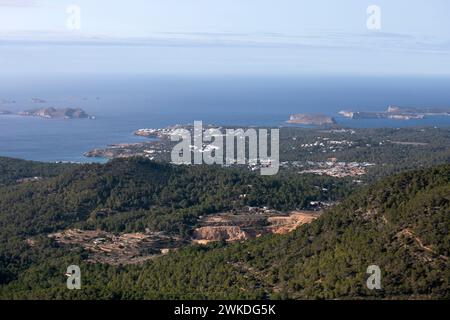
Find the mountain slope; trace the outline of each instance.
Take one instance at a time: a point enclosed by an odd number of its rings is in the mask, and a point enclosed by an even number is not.
[[[187,238],[198,222],[199,216],[223,211],[240,210],[245,206],[268,206],[283,210],[288,210],[305,207],[311,201],[333,200],[346,192],[350,183],[326,177],[317,177],[311,176],[298,178],[289,176],[265,177],[240,169],[227,169],[211,166],[188,167],[157,163],[144,159],[115,160],[103,165],[99,164],[78,165],[64,169],[60,175],[36,181],[12,184],[0,188],[0,284],[6,284],[17,279],[26,269],[68,254],[66,250],[47,238],[47,234],[69,228],[96,229],[116,233],[143,232],[147,229],[154,231],[161,231]],[[20,171],[23,166],[29,167],[30,163],[18,161],[13,164]],[[29,241],[36,238],[35,245],[31,246]],[[245,199],[241,195],[246,193]]]
[[[197,292],[193,297],[226,297],[224,290],[237,297],[244,297],[253,292],[254,297],[317,298],[333,299],[338,298],[448,298],[450,294],[450,265],[448,259],[450,244],[449,238],[450,222],[450,165],[433,169],[411,172],[389,178],[362,192],[358,193],[311,224],[300,228],[292,234],[280,237],[272,236],[226,248],[214,249],[206,253],[196,252],[186,252],[186,257],[181,258],[176,255],[158,263],[163,265],[139,278],[143,284],[137,287],[144,292],[150,287],[153,294],[166,286],[181,297],[186,297],[186,292]],[[378,265],[382,272],[382,291],[369,291],[366,286],[366,270],[369,265]],[[187,267],[189,261],[194,267],[179,275],[180,279],[167,278],[155,287],[154,277],[160,278],[172,274],[179,274],[181,265]],[[237,283],[227,282],[227,276],[217,283],[210,279],[220,278],[222,272],[229,275]],[[196,279],[195,286],[185,285],[192,283],[192,279]]]
[[[4,157],[0,157],[0,186],[14,183],[18,183],[18,180],[23,179],[38,177],[42,178],[53,177],[58,175],[76,166],[72,164],[59,164],[45,163],[30,161],[16,159]]]
[[[312,223],[284,236],[270,235],[246,242],[229,245],[218,243],[206,247],[191,246],[141,265],[118,267],[83,262],[84,253],[64,248],[52,249],[41,243],[40,251],[52,252],[54,259],[37,259],[14,280],[0,288],[0,298],[53,298],[74,299],[78,298],[101,299],[215,298],[327,298],[450,298],[450,266],[448,258],[450,250],[450,164],[435,168],[405,173],[388,178],[365,190],[360,191]],[[83,277],[83,289],[74,292],[66,289],[61,270],[73,263],[81,265]],[[372,291],[366,288],[366,270],[369,265],[378,265],[382,272],[382,290]]]

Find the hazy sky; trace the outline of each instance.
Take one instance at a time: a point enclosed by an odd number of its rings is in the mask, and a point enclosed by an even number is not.
[[[446,0],[308,0],[130,0],[126,1],[108,0],[0,0],[0,69],[3,74],[52,73],[114,73],[119,72],[148,73],[255,74],[399,74],[450,75],[450,1]],[[377,5],[381,10],[380,30],[368,30],[366,9],[371,5]],[[71,5],[80,7],[80,30],[69,30],[67,23],[70,16],[66,9]]]

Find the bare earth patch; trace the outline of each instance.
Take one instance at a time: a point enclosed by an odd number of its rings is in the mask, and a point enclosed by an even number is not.
[[[242,241],[270,233],[277,234],[290,233],[301,225],[310,223],[320,216],[321,212],[297,211],[286,214],[269,210],[256,212],[224,213],[206,216],[200,219],[200,226],[194,230],[190,241],[184,240],[180,237],[168,235],[163,232],[132,233],[116,234],[100,230],[89,230],[69,229],[47,235],[59,244],[77,246],[82,248],[88,252],[88,262],[116,265],[138,264],[167,253],[190,243],[199,244],[206,244],[216,241]],[[36,244],[32,238],[26,241],[30,246]]]
[[[283,234],[291,232],[304,224],[309,224],[320,216],[321,212],[307,211],[295,211],[288,214],[282,214],[278,212],[258,213],[259,214],[249,213],[241,213],[237,214],[229,213],[223,213],[216,215],[211,215],[206,217],[201,220],[201,227],[194,230],[193,237],[193,243],[204,244],[216,241],[241,241],[261,236],[261,235],[270,233]]]
[[[130,233],[117,235],[103,231],[97,230],[87,230],[69,229],[64,231],[47,235],[61,244],[74,245],[79,245],[89,252],[89,262],[110,264],[114,265],[127,264],[136,264],[169,252],[170,250],[181,246],[183,242],[180,238],[166,235],[162,232],[146,233]]]

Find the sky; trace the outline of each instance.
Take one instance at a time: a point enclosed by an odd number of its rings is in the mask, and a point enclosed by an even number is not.
[[[252,74],[300,75],[311,74],[402,75],[450,76],[450,0],[340,0],[127,0],[0,0],[0,72],[4,75],[50,74],[135,73],[158,74]],[[366,11],[375,5],[380,11]]]

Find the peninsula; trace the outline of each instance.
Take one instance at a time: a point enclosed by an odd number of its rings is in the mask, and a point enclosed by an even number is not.
[[[387,110],[379,112],[355,111],[340,111],[339,114],[345,117],[353,119],[389,119],[400,120],[423,119],[429,116],[450,116],[450,108],[439,108],[423,107],[421,108],[407,107],[389,106]]]

